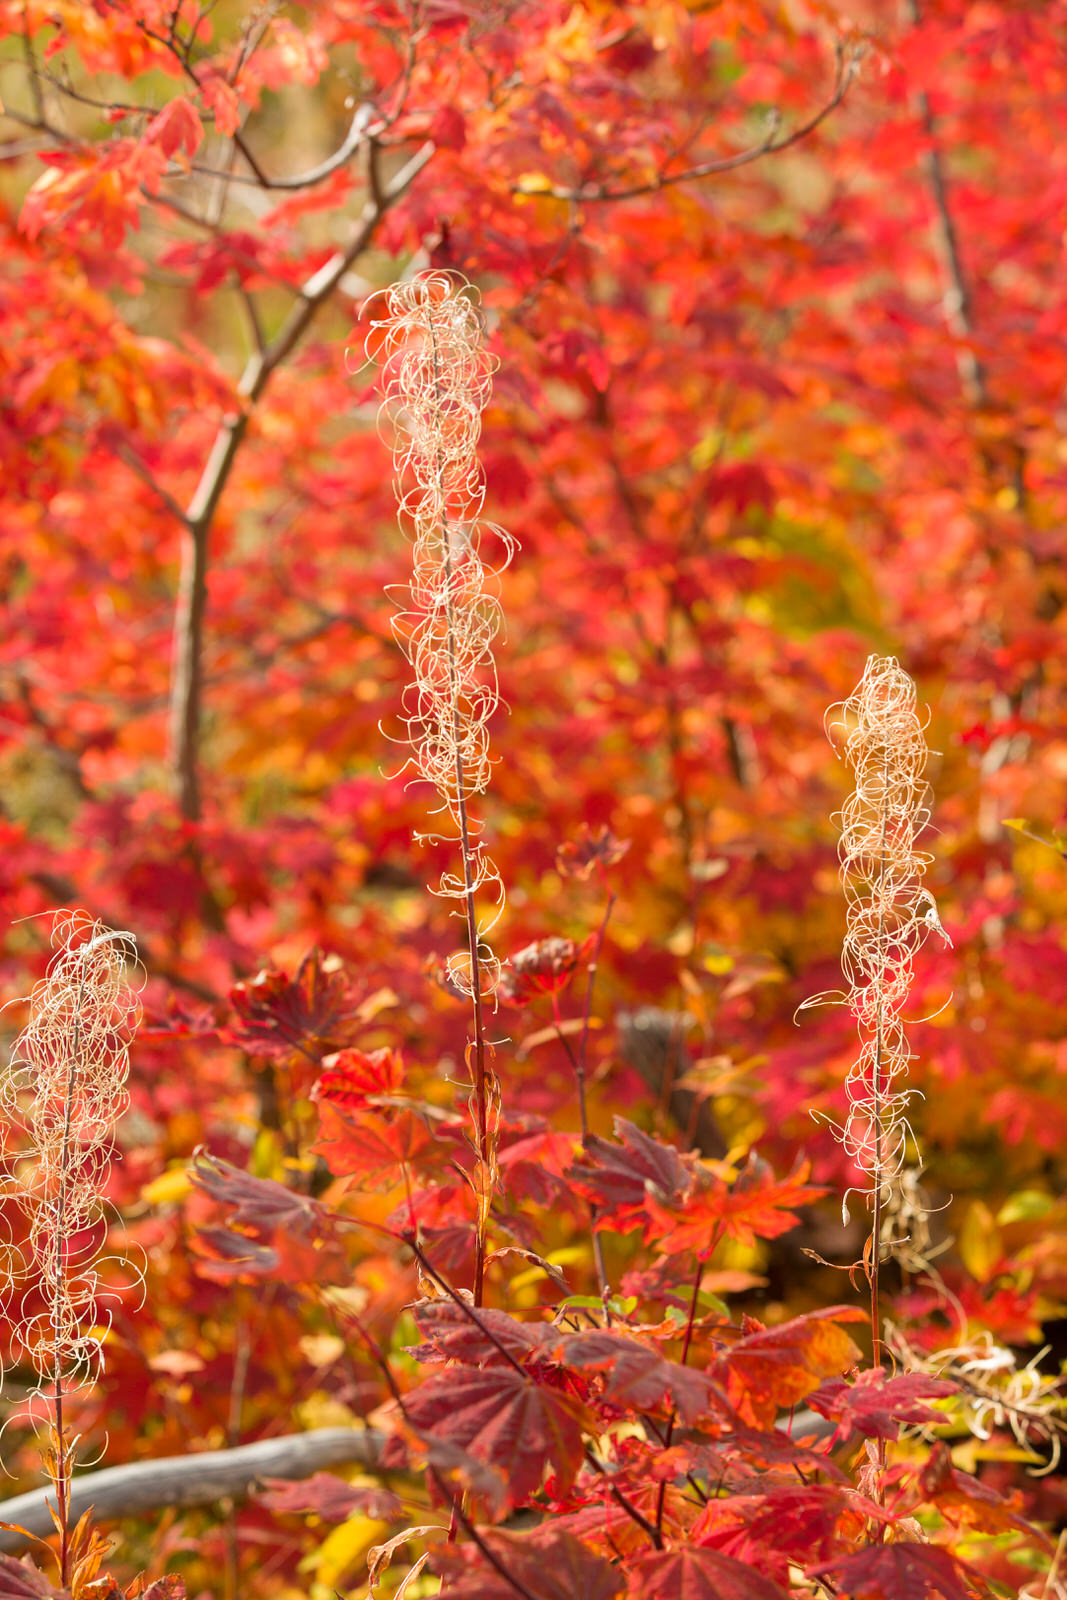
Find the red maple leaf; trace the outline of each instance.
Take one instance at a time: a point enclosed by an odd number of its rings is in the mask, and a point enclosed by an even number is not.
[[[423,1363],[455,1360],[472,1365],[497,1365],[510,1359],[521,1360],[558,1338],[558,1330],[545,1323],[523,1323],[505,1312],[490,1308],[481,1308],[475,1313],[470,1313],[451,1299],[423,1301],[414,1308],[415,1321],[427,1342],[408,1351]]]
[[[522,1504],[539,1488],[546,1468],[552,1466],[561,1493],[569,1488],[583,1459],[582,1429],[593,1429],[593,1420],[582,1403],[561,1392],[539,1387],[523,1373],[508,1365],[484,1369],[459,1364],[435,1375],[403,1398],[404,1418],[417,1435],[429,1435],[455,1445],[502,1474],[510,1507]]]
[[[786,1179],[778,1180],[764,1163],[750,1163],[731,1185],[713,1175],[700,1178],[695,1188],[673,1207],[662,1204],[653,1191],[647,1194],[645,1204],[650,1220],[648,1235],[665,1255],[694,1252],[700,1260],[706,1259],[721,1239],[730,1238],[750,1249],[758,1239],[773,1239],[796,1225],[795,1209],[826,1193],[825,1188],[809,1185],[810,1164],[804,1163]]]
[[[522,1006],[540,997],[557,993],[566,986],[579,963],[590,950],[592,937],[581,944],[567,938],[549,937],[532,943],[512,955],[502,974],[497,992],[501,999]]]
[[[931,1600],[936,1595],[944,1600],[970,1600],[989,1593],[988,1587],[978,1574],[952,1556],[947,1550],[933,1545],[903,1541],[871,1545],[819,1568],[813,1575],[832,1579],[839,1594],[857,1600]]]
[[[949,1381],[915,1373],[903,1373],[889,1378],[879,1367],[861,1371],[852,1382],[840,1377],[827,1380],[807,1398],[807,1404],[815,1412],[838,1423],[834,1438],[837,1442],[846,1438],[855,1430],[870,1438],[897,1439],[901,1423],[926,1423],[941,1420],[939,1414],[923,1403],[924,1399],[947,1397],[957,1392],[957,1386]]]
[[[616,1116],[614,1127],[621,1144],[613,1144],[595,1135],[589,1138],[575,1163],[566,1171],[565,1178],[572,1188],[596,1205],[599,1219],[610,1222],[619,1231],[628,1232],[646,1220],[645,1199],[649,1190],[665,1201],[677,1201],[688,1192],[694,1180],[695,1161],[647,1134],[625,1119]]]
[[[342,1522],[357,1512],[374,1519],[389,1521],[403,1514],[403,1503],[395,1493],[381,1486],[367,1487],[351,1484],[331,1473],[317,1472],[306,1479],[298,1481],[274,1478],[263,1478],[265,1489],[255,1496],[267,1509],[275,1513],[314,1514],[328,1522]]]
[[[627,1600],[664,1600],[668,1595],[673,1600],[786,1600],[786,1591],[775,1582],[739,1561],[713,1550],[688,1546],[672,1551],[655,1553],[639,1560],[632,1570]]]
[[[504,1574],[512,1574],[532,1600],[611,1600],[623,1592],[626,1577],[620,1569],[595,1553],[570,1533],[547,1524],[527,1534],[502,1530],[487,1530],[481,1535],[483,1544],[499,1566],[495,1567],[472,1543],[448,1546],[433,1553],[431,1567],[448,1578],[447,1591],[452,1600],[514,1600],[518,1591]]]
[[[556,857],[557,871],[563,876],[572,876],[580,880],[587,880],[595,868],[603,869],[620,861],[630,848],[630,841],[617,839],[606,826],[602,826],[594,833],[587,824],[583,824],[576,840],[566,842],[559,847]]]
[[[373,1102],[374,1096],[393,1095],[399,1091],[404,1081],[404,1065],[399,1051],[387,1048],[365,1052],[353,1046],[323,1057],[321,1072],[314,1086],[314,1097],[319,1100],[328,1100],[345,1109],[357,1109]]]
[[[190,1174],[193,1185],[229,1209],[231,1225],[259,1232],[280,1228],[301,1238],[333,1232],[337,1220],[327,1207],[273,1179],[260,1178],[200,1149]]]
[[[254,979],[236,984],[230,991],[230,1001],[240,1021],[220,1034],[226,1041],[255,1054],[280,1059],[301,1057],[316,1065],[327,1055],[350,1042],[367,997],[355,994],[343,972],[329,968],[320,950],[312,949],[302,960],[295,979],[278,969],[265,969]]]
[[[629,1335],[610,1331],[591,1330],[569,1336],[560,1341],[557,1354],[566,1365],[600,1374],[604,1397],[619,1406],[636,1412],[655,1411],[666,1406],[675,1409],[684,1423],[692,1423],[710,1411],[732,1410],[723,1392],[706,1374],[670,1360]]]
[[[782,1324],[745,1333],[710,1369],[745,1419],[760,1426],[771,1426],[779,1409],[791,1407],[817,1389],[824,1378],[840,1375],[860,1361],[860,1352],[838,1323],[865,1320],[863,1312],[854,1307],[836,1307],[794,1318]]]
[[[411,1107],[392,1108],[389,1116],[370,1110],[344,1114],[328,1100],[319,1103],[321,1135],[312,1148],[312,1153],[321,1155],[334,1175],[353,1178],[359,1185],[372,1187],[398,1183],[402,1167],[432,1154],[435,1141],[423,1117]]]
[[[0,1554],[0,1600],[65,1600],[66,1591],[56,1589],[28,1557],[18,1560],[9,1555]]]
[[[950,1524],[972,1528],[991,1534],[1014,1530],[1028,1532],[1032,1538],[1036,1530],[1021,1516],[1011,1501],[990,1485],[954,1467],[949,1447],[944,1440],[936,1440],[929,1458],[919,1473],[919,1483],[928,1501],[935,1505]]]

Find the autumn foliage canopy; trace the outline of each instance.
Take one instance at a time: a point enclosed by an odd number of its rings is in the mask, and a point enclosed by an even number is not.
[[[1067,1591],[1060,1371],[1067,1349],[1067,567],[1067,279],[1064,274],[1067,3],[1047,0],[0,0],[0,976],[6,1023],[0,1094],[0,1444],[13,1498],[52,1480],[59,1529],[49,1549],[0,1533],[0,1600],[393,1600],[783,1600],[1061,1599]],[[172,1459],[172,1490],[78,1523],[67,1502],[81,1472]],[[191,1490],[199,1456],[303,1439],[308,1464],[211,1496]]]

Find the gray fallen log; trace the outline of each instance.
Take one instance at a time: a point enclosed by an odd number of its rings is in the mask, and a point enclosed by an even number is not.
[[[228,1498],[244,1498],[263,1478],[304,1478],[327,1466],[356,1463],[373,1468],[379,1460],[384,1436],[374,1431],[334,1427],[268,1439],[230,1449],[152,1459],[77,1475],[72,1482],[71,1510],[74,1521],[92,1505],[96,1522],[104,1523],[141,1515],[167,1507],[197,1507]],[[55,1531],[46,1504],[56,1500],[51,1487],[26,1493],[0,1503],[0,1522],[14,1523],[41,1537]],[[28,1548],[29,1542],[21,1535],[0,1529],[0,1552],[14,1553]]]
[[[229,1498],[242,1499],[265,1478],[302,1479],[327,1466],[355,1463],[372,1469],[378,1464],[385,1435],[375,1431],[333,1427],[265,1440],[231,1449],[152,1459],[75,1476],[72,1486],[71,1511],[73,1521],[92,1505],[97,1523],[118,1521],[173,1507],[198,1507]],[[0,1503],[0,1522],[17,1524],[31,1534],[48,1537],[54,1530],[46,1502],[54,1502],[54,1491],[50,1488],[32,1491]],[[807,1410],[778,1424],[793,1437],[824,1437],[833,1432],[835,1424]],[[0,1529],[0,1552],[17,1553],[29,1547],[29,1541],[20,1534]]]

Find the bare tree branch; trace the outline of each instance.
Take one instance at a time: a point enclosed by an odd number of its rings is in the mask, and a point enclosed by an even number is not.
[[[352,264],[365,251],[382,216],[403,195],[432,156],[435,147],[429,142],[421,147],[393,179],[376,193],[376,178],[352,239],[303,284],[298,301],[275,338],[263,350],[252,353],[237,388],[242,408],[224,418],[182,523],[185,529],[174,629],[170,730],[171,769],[182,815],[192,821],[200,817],[199,751],[203,684],[203,645],[210,527],[253,414],[275,370],[285,360]],[[372,165],[378,157],[373,144],[368,149]]]
[[[614,189],[605,184],[586,184],[570,187],[534,182],[516,185],[512,192],[519,194],[544,195],[576,202],[604,202],[624,200],[655,193],[666,187],[731,171],[797,144],[813,132],[842,102],[857,73],[861,57],[858,51],[838,50],[834,88],[831,97],[817,112],[787,135],[779,137],[777,116],[773,117],[767,136],[757,144],[732,156],[713,159],[675,172],[663,171],[648,181]]]
[[[947,324],[954,336],[961,341],[972,338],[974,331],[972,303],[963,265],[961,249],[950,204],[948,186],[937,136],[937,123],[926,91],[921,89],[915,97],[929,145],[920,160],[930,188],[937,217],[936,241],[947,283],[943,304]],[[957,348],[956,361],[964,396],[971,405],[984,406],[990,402],[985,368],[974,351],[962,342]],[[910,21],[917,26],[922,22],[919,0],[905,0]]]

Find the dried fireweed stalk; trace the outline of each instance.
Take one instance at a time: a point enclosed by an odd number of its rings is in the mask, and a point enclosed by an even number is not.
[[[849,988],[844,996],[818,996],[805,1005],[843,999],[856,1018],[861,1050],[846,1079],[848,1112],[843,1124],[830,1124],[856,1168],[868,1181],[864,1196],[873,1220],[863,1262],[870,1286],[874,1364],[881,1362],[879,1271],[886,1215],[908,1210],[903,1184],[914,1141],[907,1111],[913,1094],[904,1081],[910,1056],[903,1015],[912,984],[914,955],[932,930],[944,935],[933,897],[922,881],[930,859],[915,842],[929,821],[928,788],[924,775],[929,753],[916,708],[915,684],[893,657],[870,656],[856,690],[844,702],[829,709],[826,720],[828,738],[854,772],[855,788],[840,812],[839,871],[848,907],[841,968]],[[843,1219],[848,1222],[850,1188],[843,1200]]]
[[[493,360],[484,348],[483,319],[471,286],[449,273],[425,273],[384,292],[385,316],[372,321],[373,352],[383,367],[384,406],[392,418],[400,520],[413,539],[413,572],[407,604],[394,620],[395,633],[415,673],[404,698],[404,716],[419,774],[435,786],[464,851],[464,877],[445,873],[437,891],[465,903],[473,892],[488,893],[491,909],[478,921],[476,958],[481,993],[492,992],[500,967],[484,939],[503,907],[503,884],[478,835],[481,826],[469,811],[469,801],[487,789],[491,770],[487,724],[500,703],[492,647],[503,621],[495,581],[515,549],[510,536],[481,518],[486,485],[477,453],[483,411],[490,393]],[[449,959],[449,977],[469,994],[473,988],[472,955],[466,950]],[[499,545],[500,557],[495,566],[487,566],[481,553],[487,534]]]
[[[395,632],[414,673],[404,698],[404,717],[418,773],[435,786],[460,848],[462,873],[443,873],[436,892],[459,902],[467,933],[466,948],[449,956],[447,977],[473,1000],[474,1038],[467,1054],[472,1083],[471,1112],[477,1135],[478,1254],[474,1295],[480,1300],[489,1201],[495,1181],[495,1138],[499,1093],[484,1029],[483,1002],[494,994],[501,970],[486,937],[502,911],[505,887],[479,836],[481,824],[470,812],[470,800],[486,791],[491,771],[488,724],[500,701],[492,647],[503,621],[495,586],[515,547],[510,536],[482,519],[485,485],[477,448],[494,365],[484,346],[484,321],[471,286],[452,274],[430,271],[384,291],[384,315],[373,320],[368,352],[383,365],[384,408],[392,419],[400,521],[413,541],[413,573],[407,601],[394,621]],[[492,538],[500,554],[494,566],[483,560],[483,547]]]
[[[102,1254],[108,1224],[104,1192],[111,1164],[114,1127],[127,1105],[128,1049],[140,1016],[139,1000],[128,976],[136,950],[132,934],[110,930],[82,913],[62,911],[53,916],[52,943],[57,952],[29,999],[29,1019],[14,1044],[9,1073],[0,1079],[0,1192],[14,1200],[24,1219],[25,1239],[5,1253],[5,1283],[14,1359],[28,1362],[38,1377],[36,1396],[54,1424],[54,1442],[45,1463],[56,1485],[61,1525],[61,1565],[67,1565],[66,1497],[74,1446],[64,1438],[63,1399],[92,1384],[101,1369],[110,1308],[120,1290],[109,1269],[119,1269],[126,1290],[144,1281],[139,1263]]]
[[[840,811],[839,872],[848,907],[841,966],[849,988],[844,998],[856,1020],[861,1050],[846,1079],[849,1112],[843,1125],[831,1124],[856,1167],[869,1178],[868,1206],[880,1213],[898,1189],[913,1138],[907,1112],[913,1093],[903,1082],[910,1054],[902,1013],[911,991],[914,955],[932,930],[946,939],[932,894],[922,882],[931,857],[916,848],[916,839],[929,822],[929,789],[924,777],[929,752],[916,710],[915,684],[893,657],[871,656],[853,695],[827,712],[827,735],[852,769],[856,786]],[[840,996],[818,996],[807,1007]],[[842,1212],[848,1218],[847,1193]]]

